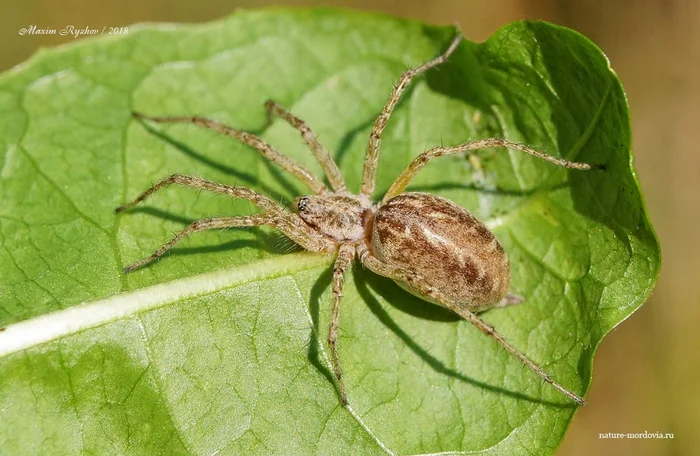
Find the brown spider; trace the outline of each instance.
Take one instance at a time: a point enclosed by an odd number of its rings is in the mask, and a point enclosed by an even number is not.
[[[314,194],[297,198],[294,203],[295,214],[289,212],[269,198],[248,188],[219,184],[197,177],[175,174],[157,183],[132,201],[117,208],[115,212],[121,212],[139,203],[158,190],[173,183],[248,200],[264,211],[248,216],[218,217],[195,221],[151,255],[126,267],[124,271],[128,273],[155,260],[192,232],[223,228],[271,225],[308,251],[337,253],[332,278],[333,303],[328,338],[340,398],[344,406],[348,404],[337,347],[340,309],[345,273],[356,255],[363,266],[377,274],[390,278],[405,289],[423,299],[450,309],[496,340],[508,351],[547,382],[581,406],[586,403],[583,399],[555,382],[547,373],[510,344],[489,325],[474,314],[487,309],[519,303],[523,299],[509,292],[510,270],[508,258],[494,235],[467,210],[444,198],[425,193],[402,193],[415,174],[432,159],[461,152],[494,147],[505,147],[521,151],[566,168],[589,170],[592,165],[572,162],[550,156],[524,145],[498,138],[481,139],[450,147],[436,147],[421,154],[400,174],[379,203],[372,203],[382,133],[401,95],[416,76],[444,62],[458,46],[462,37],[458,35],[443,55],[403,73],[373,125],[364,164],[360,195],[349,193],[337,165],[306,124],[273,101],[266,102],[268,117],[275,113],[299,131],[327,175],[332,191],[312,173],[253,134],[231,128],[203,117],[153,117],[134,112],[133,116],[159,123],[192,123],[235,138],[257,150],[266,158],[301,180]]]

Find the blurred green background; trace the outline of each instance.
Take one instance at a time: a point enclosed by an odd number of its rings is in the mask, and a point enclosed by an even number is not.
[[[578,412],[560,451],[560,455],[700,455],[700,329],[700,242],[696,241],[700,219],[700,47],[700,0],[492,0],[488,1],[468,0],[348,0],[335,2],[246,0],[242,1],[128,0],[113,2],[32,0],[21,2],[2,2],[0,21],[0,68],[1,72],[26,59],[39,48],[72,41],[72,37],[30,35],[20,36],[19,29],[35,25],[44,28],[121,26],[143,21],[198,22],[219,18],[237,9],[276,5],[335,5],[383,12],[439,24],[459,23],[467,39],[482,41],[507,22],[526,18],[546,20],[571,27],[591,37],[606,53],[625,86],[632,112],[635,161],[652,221],[662,244],[663,262],[660,280],[649,302],[607,337],[597,354],[588,405]],[[599,439],[599,433],[645,432],[673,432],[675,439],[619,440]]]

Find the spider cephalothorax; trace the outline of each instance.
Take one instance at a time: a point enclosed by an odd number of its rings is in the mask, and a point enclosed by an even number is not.
[[[372,203],[382,133],[400,97],[414,77],[445,61],[462,39],[458,35],[444,54],[416,68],[407,70],[395,86],[384,108],[373,124],[364,164],[361,191],[357,195],[349,193],[337,165],[306,124],[273,101],[265,103],[269,116],[276,114],[298,129],[327,176],[332,190],[309,171],[256,136],[203,117],[153,117],[134,112],[135,117],[161,123],[192,123],[226,134],[256,149],[266,158],[299,179],[315,194],[296,198],[293,212],[289,212],[271,199],[248,188],[218,184],[194,176],[174,175],[161,181],[130,202],[118,208],[117,212],[130,208],[164,186],[178,184],[248,200],[263,210],[255,215],[208,218],[196,221],[151,255],[125,268],[126,273],[152,262],[189,234],[210,229],[271,225],[308,251],[337,253],[332,282],[333,302],[328,338],[334,372],[338,382],[338,391],[343,404],[348,404],[337,347],[340,308],[345,274],[355,257],[369,270],[391,279],[417,296],[450,309],[496,340],[525,365],[554,387],[579,404],[584,404],[584,400],[553,381],[547,373],[510,344],[474,312],[521,302],[522,298],[508,292],[510,273],[508,258],[494,235],[467,210],[446,199],[426,193],[403,193],[404,189],[420,169],[434,158],[483,148],[504,147],[515,149],[566,168],[588,170],[592,166],[553,157],[521,144],[499,138],[485,138],[450,147],[437,147],[420,154],[396,179],[379,203]]]
[[[293,206],[298,214],[307,224],[326,236],[337,241],[360,241],[367,235],[366,226],[372,215],[373,210],[371,201],[365,197],[342,192],[316,196],[311,195],[301,197],[296,199]]]

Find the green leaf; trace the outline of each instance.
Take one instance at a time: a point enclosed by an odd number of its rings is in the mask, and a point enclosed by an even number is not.
[[[120,268],[146,255],[190,221],[212,215],[249,214],[250,204],[177,187],[162,191],[141,208],[116,216],[113,210],[167,174],[187,173],[226,183],[249,186],[287,203],[304,191],[300,184],[233,140],[190,125],[151,126],[131,119],[132,109],[155,115],[202,114],[256,133],[316,172],[321,170],[295,131],[278,120],[266,128],[263,102],[271,97],[307,121],[337,160],[353,192],[359,188],[364,149],[372,123],[401,72],[444,51],[455,30],[377,15],[321,9],[242,12],[221,21],[197,26],[144,25],[130,28],[128,36],[99,38],[40,52],[25,64],[0,77],[0,325],[0,454],[415,454],[441,452],[500,454],[553,454],[577,408],[515,360],[495,342],[445,310],[412,297],[390,281],[357,268],[348,279],[341,315],[340,353],[352,408],[340,408],[324,342],[329,313],[331,256],[288,251],[291,243],[269,228],[197,233],[156,264],[125,277]],[[523,22],[506,26],[483,44],[464,42],[448,62],[417,81],[399,105],[385,133],[378,177],[380,195],[412,158],[429,147],[491,136],[505,137],[569,159],[606,165],[605,171],[567,171],[514,151],[486,150],[471,157],[441,158],[423,170],[410,188],[442,195],[473,211],[492,228],[508,252],[513,269],[512,289],[527,298],[524,304],[483,314],[499,332],[571,390],[583,394],[590,384],[593,355],[603,336],[640,306],[652,290],[659,270],[659,247],[645,210],[631,160],[628,106],[620,82],[597,47],[577,33],[545,23]]]

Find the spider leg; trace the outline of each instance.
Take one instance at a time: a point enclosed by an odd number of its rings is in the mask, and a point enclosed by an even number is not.
[[[217,229],[235,227],[249,227],[270,224],[270,216],[266,214],[257,214],[249,217],[229,217],[211,218],[199,220],[192,223],[170,240],[150,255],[124,268],[124,273],[129,273],[150,263],[157,259],[173,247],[179,242],[191,234],[196,232]]]
[[[307,250],[316,252],[327,251],[335,251],[335,244],[330,240],[319,235],[296,214],[287,212],[273,200],[246,187],[234,187],[212,182],[198,177],[177,174],[168,177],[155,184],[133,200],[117,208],[116,213],[124,211],[143,201],[156,191],[173,184],[177,184],[193,188],[221,194],[234,198],[247,199],[266,212],[260,214],[256,214],[247,218],[255,221],[255,224],[231,225],[229,226],[255,226],[263,224],[267,224],[279,230],[288,237]],[[193,229],[192,225],[184,231],[191,230],[178,238],[176,242],[193,232],[212,228]],[[244,223],[253,223],[250,221],[243,222],[244,217],[230,217],[216,220],[229,220]],[[138,265],[142,266],[161,255],[168,249],[166,249],[149,261]],[[263,218],[265,222],[260,222]]]
[[[266,158],[288,172],[293,175],[302,182],[316,194],[320,194],[326,192],[326,186],[315,176],[308,170],[295,161],[283,155],[276,149],[257,136],[250,133],[232,128],[213,120],[197,116],[176,116],[156,117],[133,111],[132,116],[158,123],[191,123],[209,129],[236,139],[257,150]]]
[[[342,371],[337,346],[340,312],[340,304],[342,299],[343,293],[345,274],[348,268],[351,264],[355,254],[354,246],[350,244],[342,244],[339,249],[338,256],[334,265],[332,284],[333,296],[333,301],[331,318],[329,326],[328,340],[328,344],[331,351],[331,360],[334,372],[338,382],[338,390],[343,405],[347,405],[348,401],[342,376]]]
[[[273,113],[283,119],[300,132],[300,134],[311,150],[327,176],[334,191],[341,191],[346,189],[346,185],[337,165],[328,152],[319,142],[317,137],[305,122],[288,111],[273,100],[268,100],[265,104],[268,117],[268,124],[271,123],[271,116]]]
[[[405,269],[385,264],[375,257],[366,249],[362,249],[360,256],[362,264],[376,274],[406,283],[418,290],[424,295],[442,304],[472,324],[483,333],[493,338],[507,350],[513,356],[548,383],[575,402],[580,405],[585,405],[585,400],[557,383],[541,368],[503,338],[495,329],[464,306],[454,303],[440,292],[426,284],[424,280],[414,273]]]
[[[427,70],[440,64],[446,61],[449,56],[453,53],[462,39],[462,35],[457,35],[453,40],[447,50],[440,56],[415,68],[405,71],[399,80],[395,85],[393,90],[382,111],[376,119],[371,132],[364,163],[361,194],[371,198],[375,188],[376,170],[379,156],[381,141],[381,135],[391,115],[401,96],[414,78]]]
[[[488,138],[467,142],[459,145],[448,147],[437,147],[424,152],[414,159],[402,173],[398,176],[385,195],[381,203],[383,203],[403,192],[409,182],[413,179],[420,169],[433,159],[472,150],[497,147],[504,147],[520,151],[562,167],[571,169],[584,170],[588,170],[602,167],[599,165],[591,165],[586,163],[574,162],[549,155],[536,150],[528,146],[508,140],[500,138]]]
[[[249,200],[259,207],[269,212],[277,213],[283,211],[283,208],[269,198],[254,191],[248,188],[236,186],[234,187],[209,181],[198,177],[179,174],[175,174],[165,178],[158,182],[131,201],[115,209],[115,212],[118,213],[128,209],[143,201],[157,191],[173,184],[181,185],[189,187],[221,194],[234,198],[240,198]]]

